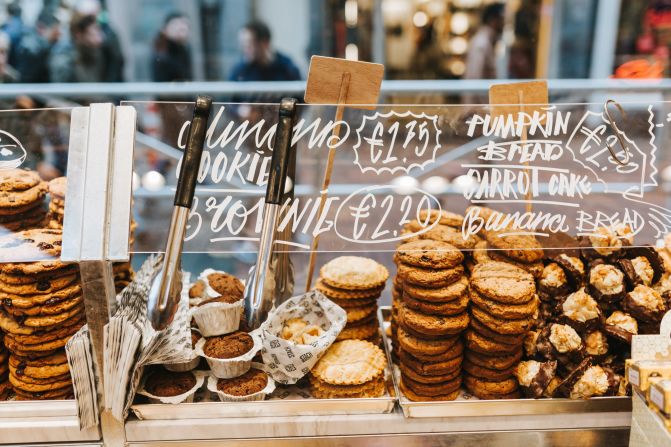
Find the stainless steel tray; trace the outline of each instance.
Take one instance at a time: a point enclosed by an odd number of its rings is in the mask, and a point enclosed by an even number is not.
[[[396,367],[392,367],[394,373],[392,377],[400,405],[405,416],[409,418],[452,417],[487,416],[515,416],[553,414],[611,412],[630,412],[632,405],[630,397],[606,397],[583,400],[574,400],[561,398],[543,399],[517,399],[484,401],[473,397],[461,395],[456,401],[441,401],[414,402],[407,399],[399,390],[398,384],[400,376]],[[378,318],[381,322],[384,344],[388,357],[391,358],[390,353],[391,342],[386,335],[384,327],[391,317],[391,307],[386,306],[378,308]]]
[[[338,399],[286,398],[275,397],[268,400],[252,402],[218,402],[211,401],[173,405],[169,404],[134,404],[131,409],[139,420],[208,419],[222,417],[293,416],[340,415],[377,414],[391,413],[394,409],[396,402],[396,389],[390,361],[385,376],[387,390],[385,396],[377,398]],[[285,388],[278,386],[273,395],[280,395]],[[382,320],[378,320],[383,337],[385,337]],[[390,358],[386,349],[388,360]]]

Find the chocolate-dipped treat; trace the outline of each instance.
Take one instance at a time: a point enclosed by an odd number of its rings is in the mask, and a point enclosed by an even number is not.
[[[558,306],[559,318],[560,321],[569,325],[579,332],[584,332],[599,325],[602,319],[602,314],[597,301],[588,294],[584,287],[566,297],[560,306]]]
[[[589,332],[585,335],[584,340],[585,350],[586,354],[592,357],[595,362],[599,362],[606,358],[609,352],[609,346],[606,334],[602,331],[597,329]]]
[[[570,285],[564,270],[560,265],[554,262],[549,262],[544,268],[538,284],[539,296],[542,301],[551,301],[556,298],[564,296],[571,291],[571,285]]]
[[[580,242],[582,249],[582,255],[587,259],[601,258],[616,259],[621,257],[625,252],[624,248],[633,245],[633,232],[629,226],[620,224],[608,227],[599,227],[591,235],[581,237]]]
[[[631,260],[636,274],[641,284],[649,286],[658,282],[661,278],[665,270],[663,260],[653,246],[642,246],[640,247],[631,247],[626,250],[627,256]]]
[[[624,278],[624,274],[616,267],[610,264],[598,264],[591,268],[588,280],[590,293],[598,302],[611,303],[620,301],[625,297],[626,291]]]
[[[554,323],[540,331],[536,340],[536,353],[537,357],[549,360],[557,360],[562,368],[569,371],[573,369],[574,365],[582,361],[585,352],[582,339],[578,333],[570,326],[566,324]]]
[[[621,378],[608,368],[597,365],[593,365],[583,370],[579,370],[575,377],[577,378],[570,387],[560,387],[565,396],[571,399],[588,399],[594,397],[614,395],[617,392]]]
[[[593,361],[591,357],[586,357],[578,364],[573,366],[563,378],[563,380],[556,387],[553,394],[549,397],[569,397],[571,391],[573,387],[587,369],[591,367]]]
[[[622,303],[623,310],[629,313],[640,322],[656,324],[660,322],[667,310],[667,306],[665,301],[657,291],[650,287],[643,285],[637,285],[632,291],[628,293]]]
[[[540,398],[556,375],[557,363],[556,361],[539,362],[534,360],[520,362],[515,369],[515,374],[520,385],[521,390],[526,397],[535,398]]]
[[[563,269],[570,286],[574,290],[580,287],[583,283],[585,279],[585,266],[582,260],[578,257],[562,253],[555,257],[553,261],[559,265]]]
[[[631,344],[632,336],[638,334],[638,322],[630,315],[621,311],[614,311],[606,320],[604,326],[604,332],[611,337],[629,345]]]

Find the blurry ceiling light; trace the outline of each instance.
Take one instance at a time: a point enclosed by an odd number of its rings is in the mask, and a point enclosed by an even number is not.
[[[457,59],[453,59],[449,61],[448,66],[449,71],[453,74],[457,76],[460,76],[464,74],[466,68],[465,63],[461,60]]]
[[[468,43],[466,39],[462,37],[455,37],[450,40],[449,46],[451,54],[461,55],[466,53],[468,47]]]
[[[142,186],[149,191],[155,192],[161,190],[165,185],[165,178],[162,174],[157,171],[149,171],[142,176]]]
[[[462,175],[453,179],[452,183],[456,191],[463,194],[471,190],[477,186],[477,180],[469,175]]]
[[[445,193],[449,184],[449,181],[443,177],[439,176],[432,176],[425,179],[422,183],[422,189],[427,192],[431,194],[436,195]]]
[[[416,27],[420,28],[426,26],[428,23],[428,17],[426,13],[422,11],[418,11],[414,14],[413,19],[413,23]]]
[[[344,12],[346,25],[349,27],[356,27],[358,20],[358,5],[357,0],[346,0],[345,5]]]
[[[356,44],[352,43],[351,43],[347,45],[346,44],[345,53],[345,58],[348,60],[352,60],[357,61],[358,59],[358,48]]]
[[[404,0],[383,0],[382,4],[382,8],[383,16],[385,23],[390,23],[395,24],[404,20],[410,14],[411,2]]]
[[[665,167],[662,172],[662,179],[666,182],[671,182],[671,165],[670,165],[666,167]]]
[[[473,8],[478,7],[482,4],[482,0],[453,0],[453,6],[457,8]]]
[[[419,181],[415,178],[410,176],[405,175],[403,176],[397,177],[392,180],[391,184],[395,193],[401,195],[407,195],[411,194],[415,192],[419,185]]]
[[[441,15],[445,13],[446,7],[446,3],[441,0],[434,0],[426,5],[427,12],[432,16],[436,17]]]
[[[453,33],[458,35],[463,34],[469,29],[469,20],[468,15],[462,12],[458,12],[453,14],[450,22],[450,31]]]

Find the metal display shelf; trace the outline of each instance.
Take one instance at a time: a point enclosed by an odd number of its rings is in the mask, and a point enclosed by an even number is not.
[[[97,428],[80,431],[76,405],[74,400],[64,400],[62,401],[9,401],[0,403],[0,445],[15,444],[24,446],[32,444],[46,443],[64,445],[84,445],[88,446],[99,445],[100,433]]]
[[[209,445],[289,445],[369,445],[382,446],[405,445],[472,445],[476,442],[483,442],[487,445],[501,446],[516,445],[539,446],[544,445],[627,446],[631,414],[627,412],[609,412],[584,414],[532,415],[513,417],[494,416],[490,417],[469,417],[408,419],[399,411],[390,414],[239,418],[223,418],[145,421],[134,419],[126,422],[126,435],[129,446],[149,445],[154,446],[165,445],[165,441],[172,441],[171,445],[187,446],[205,442]]]

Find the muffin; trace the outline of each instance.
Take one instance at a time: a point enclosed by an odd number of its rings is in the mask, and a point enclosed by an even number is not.
[[[219,359],[229,359],[239,357],[248,352],[253,348],[254,344],[253,338],[246,332],[238,331],[227,335],[208,338],[205,342],[203,350],[206,356]]]
[[[208,388],[219,396],[222,401],[257,401],[264,400],[266,396],[274,390],[274,380],[265,372],[258,367],[253,367],[245,373],[237,377],[226,379],[217,379],[212,376],[208,382]],[[258,363],[253,365],[260,366]]]
[[[251,366],[251,360],[261,347],[261,342],[249,334],[241,331],[238,331],[231,334],[207,338],[202,339],[198,341],[196,348],[197,353],[206,359],[213,373],[217,378],[226,379],[237,377],[247,372]]]
[[[172,372],[162,369],[158,369],[148,376],[140,393],[148,397],[152,403],[164,403],[168,402],[173,403],[192,402],[195,392],[199,387],[199,381],[193,373],[189,372]],[[203,383],[201,378],[200,384]]]
[[[239,330],[243,311],[243,304],[242,295],[235,293],[227,293],[201,301],[198,305],[192,308],[192,316],[201,332],[203,336],[208,337],[222,335],[234,332]]]
[[[179,372],[190,371],[197,367],[200,362],[200,357],[195,354],[195,351],[190,361],[176,363],[164,364],[164,366],[168,371]],[[192,348],[195,349],[196,343],[203,337],[198,331],[191,329],[191,340]]]

